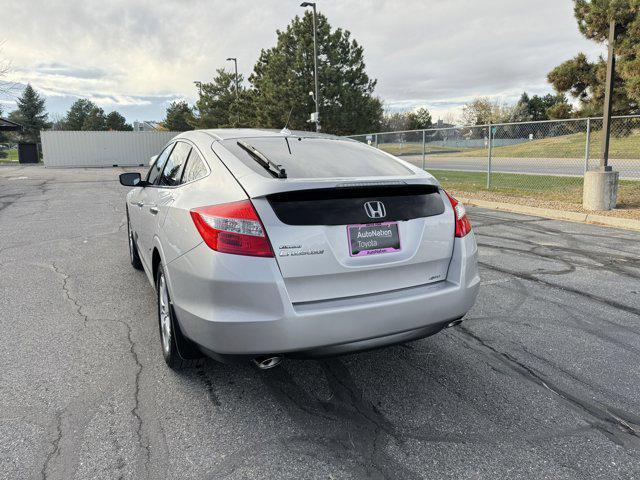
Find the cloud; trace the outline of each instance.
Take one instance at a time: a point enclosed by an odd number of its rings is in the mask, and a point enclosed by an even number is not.
[[[100,104],[152,118],[161,118],[168,101],[176,98],[195,99],[194,80],[209,80],[218,68],[231,66],[225,59],[230,56],[239,57],[239,70],[247,76],[262,49],[271,47],[276,41],[275,29],[284,29],[292,17],[304,13],[299,1],[267,0],[256,1],[190,0],[179,2],[167,0],[114,1],[70,0],[63,2],[32,0],[28,2],[5,2],[2,16],[13,20],[4,23],[0,38],[6,40],[2,52],[14,65],[10,80],[23,84],[30,83],[47,95],[49,107],[66,108],[63,100],[86,96]],[[587,41],[579,34],[570,3],[547,0],[532,2],[457,0],[442,1],[407,0],[400,2],[376,0],[319,0],[318,9],[329,17],[332,26],[348,29],[364,48],[368,74],[378,79],[377,93],[390,109],[406,109],[421,105],[444,112],[457,109],[474,96],[487,95],[510,102],[523,91],[542,93],[550,90],[545,77],[551,68],[582,50],[594,57],[603,51],[603,47]]]
[[[72,77],[83,79],[102,79],[108,76],[110,74],[103,69],[97,68],[88,68],[78,67],[63,63],[52,62],[48,63],[43,63],[35,65],[31,70],[43,75],[52,75]],[[24,68],[20,71],[24,72]]]

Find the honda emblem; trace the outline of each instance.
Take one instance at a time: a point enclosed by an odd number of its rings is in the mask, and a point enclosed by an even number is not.
[[[383,203],[379,201],[371,201],[365,203],[364,206],[365,211],[368,217],[372,219],[380,219],[386,217],[386,211],[385,207]]]

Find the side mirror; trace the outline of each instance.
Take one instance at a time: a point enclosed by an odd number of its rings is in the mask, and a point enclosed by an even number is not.
[[[119,175],[119,180],[121,185],[125,186],[134,187],[138,186],[143,188],[147,183],[141,179],[140,173],[134,172],[126,172],[128,173],[123,173]]]

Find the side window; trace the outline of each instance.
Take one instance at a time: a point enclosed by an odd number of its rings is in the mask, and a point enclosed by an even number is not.
[[[193,149],[190,156],[183,174],[182,183],[186,183],[203,177],[207,175],[207,169],[204,162],[197,151]]]
[[[185,164],[191,150],[191,146],[189,144],[182,142],[177,142],[167,161],[158,185],[167,186],[176,186],[180,184],[180,182]]]
[[[146,181],[151,184],[155,184],[162,171],[167,160],[175,144],[172,144],[167,147],[156,159],[154,163],[151,167],[147,175]]]

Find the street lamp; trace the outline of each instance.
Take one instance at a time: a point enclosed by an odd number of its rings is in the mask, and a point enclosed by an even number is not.
[[[614,49],[616,37],[616,19],[612,16],[609,23],[608,55],[606,75],[603,120],[603,139],[599,170],[584,172],[583,193],[583,209],[588,210],[610,210],[616,207],[617,195],[619,183],[619,172],[613,170],[609,162],[609,149],[614,82],[615,78],[615,53]]]
[[[316,131],[321,131],[319,112],[319,97],[318,74],[318,70],[317,61],[318,57],[317,52],[317,36],[316,32],[317,28],[317,21],[316,2],[304,2],[299,5],[304,8],[309,7],[313,7],[313,33],[314,55],[314,71],[315,93],[315,111],[313,116],[312,114],[312,120],[315,120],[316,127]]]
[[[235,72],[235,87],[236,99],[237,121],[237,125],[235,126],[239,126],[240,121],[239,114],[239,102],[238,83],[238,79],[237,58],[235,57],[230,57],[225,60],[229,61],[233,61],[234,62]]]
[[[616,31],[616,22],[614,17],[610,20],[608,44],[608,54],[605,87],[605,95],[603,113],[603,125],[604,139],[602,145],[602,152],[600,160],[600,166],[603,171],[610,171],[611,167],[608,162],[609,158],[609,152],[610,132],[612,108],[612,99],[615,77],[615,56],[614,47]]]

